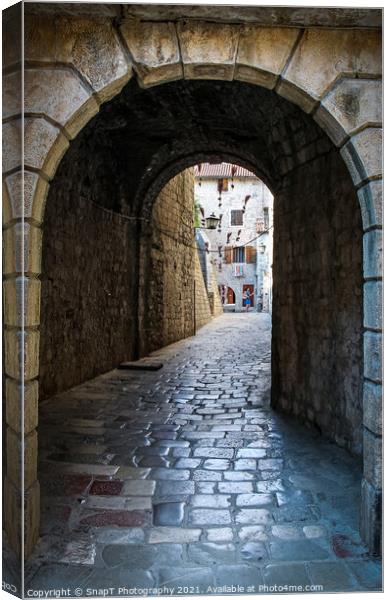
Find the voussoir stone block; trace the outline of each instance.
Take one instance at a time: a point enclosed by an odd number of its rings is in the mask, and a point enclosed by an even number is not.
[[[172,81],[183,78],[183,72],[176,30],[174,23],[143,22],[133,21],[126,21],[121,27],[121,32],[130,52],[134,62],[134,66],[142,87],[148,87],[158,83]]]
[[[368,381],[364,381],[363,396],[363,422],[366,428],[367,428],[373,433],[377,435],[382,435],[382,386]]]
[[[253,25],[247,25],[242,28],[239,41],[234,78],[242,81],[258,84],[270,89],[274,88],[278,77],[281,73],[285,65],[295,43],[299,32],[298,28],[270,28],[260,27]]]
[[[381,61],[381,33],[377,31],[348,30],[336,29],[306,29],[301,39],[286,70],[284,77],[289,82],[307,93],[311,98],[319,100],[330,90],[336,80],[342,76],[379,76],[382,70]]]
[[[318,101],[309,96],[309,94],[302,89],[286,80],[281,76],[276,85],[276,92],[281,96],[300,107],[303,111],[309,114],[313,112],[313,111],[317,106]]]
[[[3,178],[2,191],[2,212],[3,226],[7,225],[11,221],[13,220],[13,211],[11,201],[11,199],[8,188],[4,179]]]
[[[382,334],[365,330],[364,337],[364,376],[368,379],[374,382],[381,383],[382,379]]]
[[[382,275],[382,229],[374,229],[364,233],[363,238],[363,274],[365,279],[381,277]]]
[[[382,128],[371,128],[369,127],[351,137],[351,138],[342,148],[340,152],[349,170],[354,183],[357,185],[366,179],[378,179],[382,177]]]
[[[178,23],[177,27],[184,70],[184,77],[190,79],[209,79],[232,80],[234,71],[239,34],[239,26],[233,25],[198,22]]]
[[[22,392],[24,396],[24,433],[27,434],[36,428],[38,424],[38,399],[39,389],[37,380],[25,383],[24,387],[17,381],[7,378],[6,381],[6,422],[14,431],[20,433],[22,428]]]
[[[28,331],[6,330],[4,333],[5,357],[5,373],[16,380],[21,380],[23,366],[24,368],[24,376],[26,380],[31,380],[36,378],[39,373],[39,332],[35,330]],[[22,348],[24,345],[24,365],[21,364],[22,358]]]
[[[28,17],[25,22],[25,60],[30,61],[37,61],[49,64],[55,62],[72,64],[95,91],[100,101],[105,102],[118,93],[131,76],[131,66],[124,50],[121,45],[116,32],[110,20],[81,18],[76,19],[40,17]]]
[[[25,118],[25,152],[24,159],[26,167],[31,167],[40,170],[45,173],[48,178],[52,178],[61,159],[69,146],[69,141],[57,128],[44,118]]]
[[[21,123],[20,119],[14,119],[16,120],[9,121],[3,124],[2,135],[3,173],[7,173],[7,172],[17,168],[21,163],[22,133]]]
[[[18,171],[6,177],[4,184],[5,189],[9,199],[10,208],[8,216],[3,219],[5,224],[14,219],[27,218],[32,219],[40,224],[43,219],[44,207],[49,187],[49,183],[37,173],[29,171],[24,171],[24,189],[23,182],[22,171]]]
[[[4,298],[4,321],[7,326],[16,326],[21,327],[22,323],[22,318],[24,315],[24,326],[38,326],[40,321],[40,291],[41,285],[40,280],[23,277],[16,277],[18,278],[5,280],[3,284]]]
[[[77,75],[70,70],[46,68],[39,69],[26,69],[25,74],[25,110],[26,114],[30,113],[46,115],[64,128],[70,138],[74,138],[78,132],[99,110],[99,106],[96,100],[86,88]]]
[[[382,84],[380,80],[374,80],[347,78],[340,81],[324,98],[315,114],[314,118],[337,146],[341,146],[352,133],[368,126],[380,126],[382,122]]]
[[[3,253],[3,274],[6,275],[27,272],[34,274],[40,274],[41,268],[42,230],[28,223],[23,223],[19,222],[4,230],[3,235],[4,252]],[[24,249],[21,241],[24,240]]]
[[[383,211],[382,180],[374,180],[362,187],[357,191],[361,209],[363,226],[364,230],[374,226],[382,226],[383,220],[382,215]]]
[[[366,328],[380,330],[382,329],[382,281],[367,281],[364,285],[364,325]]]
[[[7,476],[14,484],[22,489],[22,483],[21,476],[23,467],[24,475],[24,488],[27,489],[36,481],[37,477],[38,436],[35,429],[23,438],[8,427],[6,437],[7,474]],[[22,465],[22,457],[24,453],[24,460]]]

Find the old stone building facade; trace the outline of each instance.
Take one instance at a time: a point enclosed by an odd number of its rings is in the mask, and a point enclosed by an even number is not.
[[[165,184],[181,171],[201,162],[229,161],[257,173],[273,193],[275,227],[273,274],[272,406],[289,413],[336,442],[363,456],[360,532],[372,553],[380,553],[382,479],[381,363],[382,217],[381,10],[353,9],[235,7],[165,6],[29,3],[8,8],[4,20],[3,209],[4,237],[4,354],[6,385],[7,469],[5,484],[5,524],[12,547],[28,556],[39,538],[40,491],[37,461],[38,396],[41,378],[63,339],[69,339],[77,316],[86,315],[91,290],[104,305],[104,316],[92,310],[82,330],[94,340],[86,345],[100,347],[102,364],[111,342],[107,324],[118,322],[116,344],[134,343],[141,331],[133,324],[131,285],[127,297],[128,314],[122,301],[130,276],[139,278],[140,250],[145,236],[152,243],[153,231],[147,229],[154,203]],[[57,195],[80,217],[67,216],[69,228],[74,227],[79,241],[72,250],[74,279],[80,281],[81,263],[85,277],[76,306],[66,290],[64,303],[56,286],[65,286],[70,274],[63,271],[62,257],[50,265],[50,257],[42,257],[42,248],[48,243],[58,256],[71,237],[66,230],[55,245],[55,230],[62,227],[49,216]],[[44,337],[52,335],[44,309],[46,285],[67,312],[69,324],[63,333],[55,332],[51,355]],[[99,239],[96,249],[101,254],[108,234],[119,259],[108,251],[97,270],[88,233],[92,228]],[[118,217],[109,214],[99,222],[91,212],[91,201],[99,203],[96,214],[102,214],[97,188],[104,189],[103,208],[137,219],[125,226]],[[117,268],[117,297],[110,297],[111,286],[97,289],[101,276]],[[165,258],[157,257],[154,266],[161,280],[166,277]],[[172,321],[153,340],[171,339]],[[66,359],[75,373],[84,354]],[[134,259],[123,265],[128,246],[134,248]],[[178,226],[183,240],[188,223],[182,221]],[[21,534],[20,505],[24,505],[24,530]],[[62,191],[58,183],[67,170],[68,178]],[[24,161],[21,165],[21,131],[24,138]],[[52,281],[45,280],[47,268],[52,268]],[[24,12],[25,31],[21,33],[21,12]],[[168,242],[161,238],[156,242],[160,249]],[[52,309],[53,320],[59,308]]]
[[[246,291],[250,292],[251,308],[269,310],[271,298],[271,274],[273,226],[273,198],[270,191],[261,180],[248,170],[236,165],[222,163],[211,165],[207,163],[195,166],[195,201],[204,225],[209,214],[214,214],[220,219],[216,229],[207,231],[208,245],[210,256],[216,268],[219,290],[225,310],[244,311],[243,299]]]

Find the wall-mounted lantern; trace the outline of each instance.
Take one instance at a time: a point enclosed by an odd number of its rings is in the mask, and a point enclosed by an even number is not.
[[[219,218],[213,213],[211,213],[211,215],[205,219],[206,225],[206,229],[208,229],[212,230],[216,229],[219,222]]]
[[[259,246],[259,250],[261,254],[264,254],[266,250],[266,246],[262,244],[262,245]]]

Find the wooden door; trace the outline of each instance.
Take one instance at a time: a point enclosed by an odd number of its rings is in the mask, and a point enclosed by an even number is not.
[[[227,292],[227,304],[235,304],[235,294],[232,288],[228,287]]]

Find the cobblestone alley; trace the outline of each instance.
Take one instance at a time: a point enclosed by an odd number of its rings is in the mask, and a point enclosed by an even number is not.
[[[359,463],[335,444],[270,410],[270,318],[268,314],[225,314],[201,329],[197,335],[154,352],[153,357],[164,363],[159,371],[115,370],[42,403],[40,418],[40,474],[42,501],[41,538],[27,566],[25,589],[79,588],[85,596],[89,587],[96,596],[99,588],[124,588],[136,593],[164,586],[163,594],[250,592],[262,591],[258,586],[287,585],[328,592],[333,591],[380,589],[379,563],[369,559],[357,533],[361,472]]]
[[[122,595],[192,592],[256,592],[276,582],[317,591],[379,589],[378,558],[382,552],[382,8],[198,4],[19,2],[3,11],[4,103],[3,112],[4,350],[4,484],[5,590],[27,597],[56,597],[61,586],[64,596]],[[122,363],[147,356],[164,363],[159,370],[124,368]],[[244,299],[273,315],[264,314],[223,314],[229,304],[242,311]],[[24,126],[25,136],[21,155],[20,132]]]

